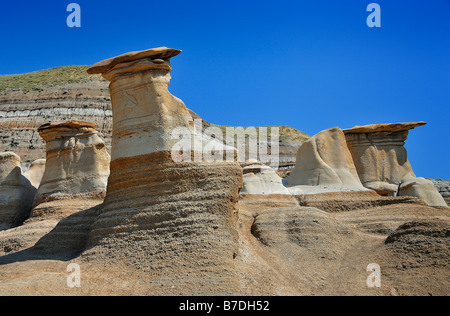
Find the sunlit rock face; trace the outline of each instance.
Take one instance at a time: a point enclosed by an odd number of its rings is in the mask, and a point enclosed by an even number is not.
[[[172,138],[174,129],[181,128],[195,139],[196,133],[192,118],[183,102],[169,93],[168,88],[171,70],[170,59],[181,52],[163,47],[140,52],[129,53],[98,63],[88,70],[89,73],[100,73],[111,82],[110,89],[113,112],[113,128],[111,174],[109,178],[106,198],[99,217],[93,224],[85,257],[110,256],[154,273],[155,283],[170,283],[182,292],[183,286],[187,286],[199,293],[233,293],[239,284],[232,267],[238,244],[237,239],[235,206],[242,186],[242,168],[235,162],[174,161],[172,153],[173,146],[180,140]]]
[[[289,190],[283,185],[282,180],[275,171],[274,169],[259,162],[254,160],[248,160],[243,166],[244,180],[243,184],[243,188],[240,192],[241,195],[290,195]]]
[[[36,191],[39,187],[43,177],[45,170],[46,159],[39,159],[31,163],[30,167],[24,174],[24,175],[31,183],[36,189]]]
[[[79,200],[90,201],[93,205],[101,203],[105,195],[109,169],[110,157],[106,150],[104,142],[99,137],[95,128],[95,124],[81,121],[71,121],[62,123],[42,125],[39,129],[39,134],[46,142],[46,160],[45,169],[36,196],[32,217],[53,214],[69,215],[85,208],[85,203],[79,203]]]
[[[321,132],[314,136],[303,144],[298,151],[296,165],[294,169],[287,179],[286,184],[294,194],[323,193],[329,192],[352,191],[362,191],[366,190],[362,185],[360,181],[351,155],[347,147],[345,136],[340,128],[336,127]]]
[[[410,130],[427,124],[423,122],[414,122],[412,123],[375,124],[344,130],[346,137],[348,146],[353,157],[360,179],[364,186],[377,192],[382,195],[399,196],[412,196],[420,198],[431,206],[447,206],[444,200],[431,182],[423,178],[417,178],[408,159],[406,149],[404,146]]]
[[[19,156],[11,152],[4,153],[0,153],[0,230],[8,229],[21,224],[29,215],[33,202],[35,196],[36,190],[28,179],[22,174],[22,170],[20,166],[21,160]]]

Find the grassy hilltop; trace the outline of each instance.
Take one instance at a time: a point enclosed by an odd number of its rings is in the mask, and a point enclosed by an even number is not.
[[[79,66],[67,66],[59,67],[17,75],[0,75],[0,91],[11,90],[19,90],[24,92],[35,91],[43,91],[46,87],[53,86],[60,86],[68,84],[93,81],[96,80],[105,80],[99,75],[88,75],[86,71],[90,66],[81,65]]]

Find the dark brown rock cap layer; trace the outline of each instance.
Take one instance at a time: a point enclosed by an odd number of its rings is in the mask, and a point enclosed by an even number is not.
[[[78,121],[74,120],[76,121],[72,121],[57,123],[48,123],[43,125],[38,128],[38,132],[39,132],[50,129],[57,128],[80,128],[84,127],[91,128],[96,128],[96,124],[91,122],[83,121]]]
[[[49,135],[52,135],[58,138],[61,138],[65,136],[86,136],[95,134],[99,133],[96,130],[96,124],[91,122],[83,121],[67,121],[69,122],[53,123],[48,123],[43,125],[38,128],[38,132],[44,140],[49,140]]]
[[[423,126],[427,124],[426,122],[410,122],[408,123],[398,123],[378,124],[374,124],[363,126],[356,126],[350,129],[342,130],[346,134],[350,134],[373,133],[394,133],[411,130],[417,127]]]
[[[165,61],[181,53],[181,50],[172,49],[165,47],[160,47],[142,51],[138,51],[126,53],[121,55],[104,60],[97,63],[87,70],[88,74],[102,74],[109,71],[120,63],[130,62],[142,59],[148,58],[152,60],[156,60],[161,59]]]

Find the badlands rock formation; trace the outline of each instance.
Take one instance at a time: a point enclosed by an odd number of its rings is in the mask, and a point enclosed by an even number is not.
[[[44,159],[39,159],[31,163],[29,170],[24,173],[24,175],[31,183],[36,189],[36,191],[39,187],[43,177],[45,170],[46,160]]]
[[[333,192],[346,191],[358,191],[365,190],[360,181],[354,165],[352,157],[347,147],[345,136],[340,128],[336,127],[319,133],[304,143],[298,151],[296,165],[294,169],[285,182],[294,194],[309,193]]]
[[[433,183],[446,202],[446,203],[450,204],[450,181],[446,180],[436,179],[427,179],[429,180]]]
[[[431,182],[423,178],[417,178],[414,173],[407,157],[407,152],[404,146],[409,130],[427,124],[423,122],[416,122],[412,123],[378,124],[365,126],[344,130],[348,146],[352,155],[361,181],[365,187],[374,190],[380,194],[385,195],[414,196],[420,198],[431,206],[447,206],[442,197]]]
[[[0,153],[0,230],[7,229],[20,224],[29,216],[35,195],[36,189],[22,173],[22,170],[20,166],[20,157],[15,154],[10,152]]]
[[[36,129],[45,124],[51,122],[64,122],[70,120],[88,121],[96,124],[100,136],[104,141],[109,153],[111,149],[112,131],[112,107],[109,92],[109,82],[99,75],[86,75],[87,66],[66,66],[13,76],[0,76],[0,152],[13,151],[22,158],[22,168],[27,169],[32,161],[45,157],[45,142],[39,135]],[[301,144],[310,137],[305,134],[288,126],[280,126],[279,153],[279,160],[282,168],[289,170],[295,165],[296,154]],[[203,120],[203,129],[216,126],[225,131],[226,127],[211,124]],[[188,110],[194,119],[202,119],[190,109]]]
[[[37,129],[44,124],[52,122],[63,122],[71,120],[88,121],[97,124],[100,137],[105,141],[106,146],[109,150],[112,128],[112,113],[107,81],[99,76],[88,76],[86,72],[87,66],[67,66],[14,76],[0,76],[0,151],[13,151],[21,157],[23,166],[28,167],[32,161],[45,158],[46,146],[45,142],[39,135]],[[9,82],[13,88],[3,88],[2,82]],[[31,84],[41,84],[30,90],[29,85]]]
[[[65,123],[49,124],[41,126],[38,131],[47,144],[47,156],[45,170],[34,202],[33,217],[48,216],[48,213],[69,215],[85,208],[86,204],[78,201],[92,201],[93,205],[101,203],[105,195],[109,169],[110,157],[106,150],[104,142],[98,137],[94,122],[70,121]],[[34,178],[32,167],[30,173],[30,179]]]
[[[181,51],[165,48],[158,48],[145,51],[127,54],[98,63],[89,69],[89,73],[100,73],[111,82],[110,86],[113,108],[113,131],[111,171],[105,201],[99,216],[93,224],[85,256],[89,258],[116,257],[153,274],[153,283],[171,284],[181,290],[197,293],[233,293],[237,289],[238,281],[233,270],[233,263],[238,247],[235,225],[237,218],[234,208],[242,182],[242,168],[235,162],[212,163],[183,161],[178,163],[173,161],[171,150],[178,140],[172,138],[172,130],[182,128],[195,137],[193,119],[183,102],[169,93],[168,88],[171,70],[170,59]]]
[[[294,187],[288,192],[273,170],[251,160],[241,168],[236,162],[213,162],[191,159],[206,149],[203,142],[219,157],[229,153],[234,158],[238,152],[199,134],[193,125],[193,116],[181,101],[168,92],[171,68],[170,59],[181,51],[159,48],[124,55],[101,62],[90,69],[89,73],[101,73],[109,80],[113,106],[112,158],[106,196],[90,199],[84,184],[96,191],[106,174],[98,165],[109,166],[104,144],[98,139],[92,123],[70,122],[42,126],[39,131],[47,143],[47,164],[41,181],[42,161],[35,162],[25,176],[31,187],[41,186],[34,215],[21,226],[0,232],[0,294],[7,295],[257,295],[449,295],[448,267],[450,263],[450,210],[430,206],[415,196],[382,196],[363,187],[357,173],[358,169],[342,131],[338,128],[323,131],[304,144],[299,151],[296,169],[291,178]],[[198,147],[177,147],[185,160],[175,162],[172,150],[179,140],[172,132],[179,129]],[[0,160],[0,180],[3,174],[19,175],[20,160],[13,154],[4,154],[7,162],[3,168]],[[368,288],[368,267],[375,263],[381,267],[381,288]],[[69,264],[79,264],[81,271],[81,288],[68,287]],[[379,127],[356,129],[348,136],[362,132],[370,140]],[[399,191],[415,190],[418,181],[415,177]],[[391,125],[392,136],[403,132],[405,126]],[[385,168],[393,175],[403,172],[392,164]],[[393,156],[402,149],[389,147]],[[383,178],[382,186],[393,185]],[[371,153],[374,148],[370,147],[363,152]],[[419,186],[423,193],[423,182]]]
[[[275,170],[270,167],[263,164],[257,161],[249,161],[243,165],[243,188],[240,192],[240,194],[270,195],[271,194],[285,194],[290,195],[289,190],[283,185],[282,180],[275,171]]]

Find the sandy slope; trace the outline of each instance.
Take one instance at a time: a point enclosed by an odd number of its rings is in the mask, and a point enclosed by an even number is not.
[[[242,196],[237,207],[239,217],[237,224],[239,247],[233,263],[239,280],[239,287],[228,294],[247,295],[448,295],[450,291],[450,276],[448,268],[450,263],[449,246],[450,210],[427,207],[419,203],[396,203],[371,207],[343,212],[327,212],[311,206],[299,206],[298,200],[288,196]],[[19,247],[0,258],[0,294],[5,295],[201,295],[215,295],[214,290],[202,291],[196,275],[183,275],[184,280],[192,278],[192,288],[185,281],[180,288],[176,275],[171,279],[156,279],[153,271],[112,258],[107,259],[81,255],[44,254],[35,251],[25,242],[22,251],[16,252]],[[380,289],[367,287],[366,281],[370,273],[365,270],[370,263],[377,263],[381,268],[382,285]],[[69,288],[65,282],[70,273],[65,270],[70,263],[79,263],[81,270],[81,288]],[[24,227],[15,229],[16,233],[29,231]],[[0,240],[6,237],[2,234]]]

